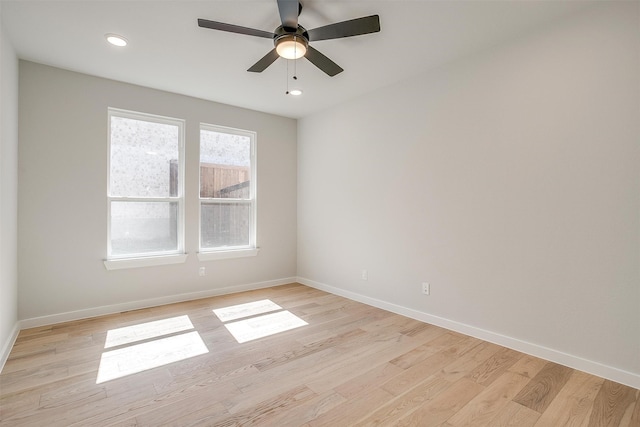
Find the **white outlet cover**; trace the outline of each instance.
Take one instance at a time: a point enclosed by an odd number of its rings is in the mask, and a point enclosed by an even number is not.
[[[422,285],[422,293],[426,295],[429,295],[430,293],[430,284],[426,282],[423,282]]]

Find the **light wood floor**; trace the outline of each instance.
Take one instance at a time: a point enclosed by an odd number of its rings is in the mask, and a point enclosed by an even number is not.
[[[232,426],[257,425],[280,426],[357,426],[380,425],[419,426],[640,426],[640,391],[508,349],[297,284],[181,303],[22,331],[0,376],[0,424],[15,426],[156,426],[165,425]],[[239,344],[212,310],[266,299],[270,300],[309,324],[295,329]],[[173,339],[182,339],[187,335],[201,339],[208,352],[147,370],[96,384],[103,354],[118,355],[139,348],[130,359],[111,359],[112,374],[188,355],[203,346],[174,343]],[[105,350],[108,330],[144,324],[135,329]],[[156,321],[175,318],[162,337],[153,337],[161,324]],[[194,328],[179,330],[185,314]],[[150,347],[163,354],[147,354],[141,349]],[[170,346],[156,344],[161,339]]]

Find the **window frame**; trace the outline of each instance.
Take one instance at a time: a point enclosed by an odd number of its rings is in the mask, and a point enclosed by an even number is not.
[[[108,270],[178,263],[182,263],[186,261],[184,232],[185,214],[185,131],[186,125],[185,120],[176,118],[109,107],[107,129],[108,136],[107,153],[107,258],[104,265]],[[112,196],[111,191],[111,127],[112,117],[117,117],[174,126],[178,126],[178,183],[176,196],[158,197],[144,197]],[[111,237],[111,210],[112,202],[146,202],[177,203],[177,221],[176,228],[177,246],[175,250],[113,255]]]
[[[198,141],[198,249],[198,257],[200,261],[236,258],[254,256],[258,254],[257,239],[257,145],[257,132],[206,123],[200,123]],[[233,198],[225,198],[201,197],[202,176],[200,171],[201,160],[202,130],[248,137],[250,141],[250,176],[249,199]],[[250,205],[249,232],[249,244],[238,246],[224,246],[212,248],[203,248],[202,243],[202,208],[204,204],[219,205],[234,203],[244,203]]]

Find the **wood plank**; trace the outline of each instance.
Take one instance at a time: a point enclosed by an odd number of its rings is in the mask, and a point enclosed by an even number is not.
[[[637,427],[640,426],[640,392],[636,393],[636,402],[635,409],[633,412],[632,416],[627,425],[629,427],[633,426]]]
[[[464,356],[459,358],[443,368],[441,372],[445,379],[451,382],[455,382],[461,378],[470,374],[475,369],[497,353],[503,347],[487,342],[480,342],[479,344],[468,351]]]
[[[217,384],[221,385],[247,376],[251,376],[260,373],[253,365],[246,365],[238,369],[219,374],[210,368],[193,371],[189,374],[183,374],[176,376],[170,373],[172,367],[166,368],[171,377],[168,381],[165,376],[154,380],[153,385],[156,393],[162,395],[190,387],[194,387],[198,388],[210,385]]]
[[[437,353],[415,365],[412,366],[385,383],[381,387],[393,395],[398,396],[407,390],[416,386],[427,378],[443,369],[452,363],[461,355],[478,345],[478,342],[470,337],[455,343],[448,348]]]
[[[393,314],[385,311],[369,307],[369,309],[358,309],[352,312],[352,316],[347,319],[338,319],[326,322],[319,325],[310,325],[306,330],[304,336],[299,336],[296,338],[299,343],[306,345],[332,337],[350,330],[358,328],[367,331],[362,328],[374,322],[393,316]]]
[[[409,352],[405,353],[390,362],[404,369],[406,369],[416,365],[427,359],[435,354],[447,349],[468,337],[456,333],[446,332]]]
[[[449,388],[452,384],[438,376],[434,375],[421,382],[415,387],[404,393],[390,400],[379,408],[359,421],[355,426],[386,425],[394,423],[395,421],[412,413],[424,405],[441,395],[443,391]]]
[[[627,413],[631,417],[638,399],[639,391],[630,387],[609,380],[605,380],[597,395],[593,404],[593,409],[590,416],[588,426],[591,427],[603,426],[607,427],[620,425],[623,418]]]
[[[314,392],[305,386],[299,386],[266,400],[255,403],[250,407],[239,412],[229,410],[230,416],[221,421],[217,421],[215,425],[221,427],[229,426],[246,425],[261,423],[268,425],[271,424],[271,420],[282,413],[303,403],[317,396]]]
[[[42,365],[42,364],[50,362],[53,357],[55,357],[56,353],[55,348],[47,349],[37,353],[24,354],[20,356],[15,356],[7,360],[2,370],[2,373],[6,374],[27,369],[32,369]]]
[[[294,360],[287,365],[282,365],[266,371],[258,371],[254,375],[244,376],[235,380],[234,383],[243,393],[254,393],[258,390],[263,390],[268,394],[270,390],[275,391],[280,390],[281,387],[288,387],[288,383],[283,384],[282,379],[290,377],[291,372],[296,372],[296,381],[303,385],[305,381],[316,376],[319,369],[326,373],[329,370],[332,364],[340,360],[334,349],[330,348],[319,352],[311,354],[303,358]],[[318,370],[310,371],[306,368],[312,365]]]
[[[153,387],[153,376],[145,377],[140,387],[131,387],[133,380],[119,386],[116,392],[108,393],[108,397],[94,404],[89,417],[79,419],[77,426],[100,425],[112,423],[119,423],[152,412],[169,417],[172,413],[172,405],[178,405],[205,397],[207,401],[212,404],[240,393],[238,389],[231,381],[215,382],[205,376],[201,378],[199,382],[190,382],[180,387],[173,387],[161,393],[156,393]]]
[[[378,365],[362,374],[347,381],[336,387],[335,389],[338,393],[346,398],[350,398],[359,394],[371,391],[381,386],[403,370],[396,365],[386,362],[385,363]]]
[[[0,421],[10,419],[21,413],[30,413],[34,411],[38,408],[40,399],[40,391],[37,389],[34,390],[28,390],[16,393],[6,394],[2,393],[0,396]]]
[[[38,409],[51,409],[67,405],[73,402],[81,402],[84,404],[90,404],[94,401],[106,398],[106,387],[96,386],[95,381],[92,377],[87,380],[62,384],[54,389],[40,394]]]
[[[510,401],[496,416],[491,422],[491,427],[533,427],[541,415],[539,413],[512,401]],[[551,425],[547,425],[548,427],[557,425],[553,423]]]
[[[582,426],[588,418],[592,410],[593,404],[596,396],[600,390],[604,380],[579,371],[574,371],[564,387],[560,391],[539,419],[536,425],[541,427],[553,424],[567,426]]]
[[[230,416],[223,404],[219,402],[212,402],[211,397],[203,395],[198,395],[191,398],[181,400],[172,403],[163,407],[161,411],[155,410],[148,411],[135,417],[135,425],[146,426],[175,425],[180,425],[191,424],[197,422],[218,422]]]
[[[305,383],[318,394],[322,393],[330,389],[335,388],[355,378],[368,371],[370,367],[387,362],[403,352],[412,348],[416,345],[411,339],[402,335],[397,336],[390,336],[383,340],[379,339],[369,344],[345,353],[337,353],[339,359],[329,366],[324,366],[316,371],[312,378],[306,380]]]
[[[385,391],[379,388],[376,388],[369,392],[357,394],[345,402],[335,407],[334,410],[327,412],[307,423],[309,427],[326,427],[347,426],[352,425],[360,419],[371,412],[372,408],[376,408],[384,404],[393,397]]]
[[[506,372],[494,381],[452,417],[447,420],[448,424],[455,426],[474,425],[472,426],[491,425],[491,420],[497,417],[501,410],[506,407],[513,397],[530,381],[528,378],[516,373]]]
[[[479,384],[486,386],[499,377],[520,359],[521,354],[513,350],[506,348],[502,348],[477,367],[470,373],[468,377]]]
[[[513,400],[518,403],[542,414],[547,408],[566,383],[572,374],[573,370],[564,366],[549,362]]]
[[[509,372],[514,372],[520,374],[529,378],[532,378],[540,372],[548,362],[544,360],[533,356],[523,355],[513,366],[509,368]]]
[[[296,426],[318,418],[327,413],[334,410],[338,406],[346,402],[346,398],[332,390],[330,390],[322,394],[317,396],[285,411],[283,411],[270,417],[268,425],[279,426]]]
[[[467,378],[462,378],[433,398],[406,416],[399,419],[394,425],[401,426],[407,426],[426,427],[437,426],[443,423],[462,408],[472,399],[484,390],[483,386]]]
[[[304,357],[311,354],[348,342],[358,336],[365,335],[364,331],[360,329],[356,329],[354,330],[350,330],[336,336],[304,346],[297,347],[292,350],[288,350],[274,357],[270,357],[259,360],[253,363],[253,364],[258,370],[263,371],[288,363],[293,360]]]
[[[2,374],[1,382],[2,386],[1,390],[2,394],[9,394],[27,390],[32,388],[44,386],[69,377],[69,366],[59,366],[27,369],[6,374]]]

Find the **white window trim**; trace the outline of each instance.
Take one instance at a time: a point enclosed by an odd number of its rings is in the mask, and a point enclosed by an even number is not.
[[[185,120],[181,119],[108,107],[108,113],[107,136],[108,140],[107,163],[107,258],[104,262],[105,268],[109,270],[171,264],[184,263],[186,259],[184,240],[185,200]],[[178,196],[161,198],[157,197],[149,197],[143,198],[131,197],[111,196],[110,184],[111,164],[111,116],[113,116],[178,126],[179,135],[178,168]],[[178,206],[177,237],[177,249],[173,251],[167,251],[137,254],[111,255],[111,201],[152,202],[177,202]]]
[[[107,270],[113,270],[134,268],[155,266],[185,263],[188,254],[179,254],[177,255],[153,256],[137,258],[125,258],[104,260],[104,265]]]
[[[219,250],[203,252],[200,252],[197,254],[199,261],[207,261],[227,259],[250,257],[258,255],[259,248],[250,248],[234,249],[226,248],[223,250]]]
[[[256,132],[205,123],[200,123],[200,130],[224,133],[250,137],[250,161],[251,167],[250,190],[251,199],[241,199],[227,198],[223,199],[205,198],[200,198],[200,177],[198,180],[198,245],[199,249],[198,256],[199,260],[202,261],[237,258],[255,256],[258,254],[257,241],[257,164],[256,160],[257,134]],[[221,204],[224,203],[236,203],[241,202],[250,204],[251,208],[250,230],[249,231],[250,241],[248,246],[230,247],[202,248],[202,214],[201,210],[203,203]],[[200,137],[199,135],[198,152],[198,172],[200,165]]]

